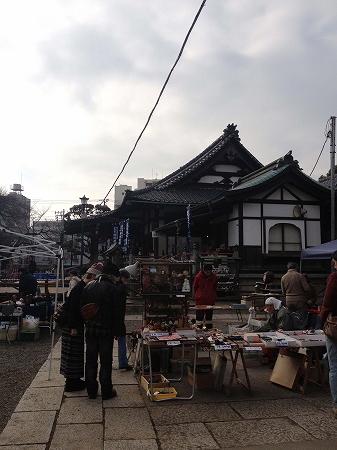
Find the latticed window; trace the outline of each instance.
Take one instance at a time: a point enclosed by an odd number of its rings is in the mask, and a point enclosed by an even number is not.
[[[281,223],[274,226],[270,228],[269,233],[269,252],[290,252],[301,251],[302,247],[301,242],[301,232],[299,228],[294,225],[290,224]]]

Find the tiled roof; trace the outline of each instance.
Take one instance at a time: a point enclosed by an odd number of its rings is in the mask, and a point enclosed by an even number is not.
[[[240,184],[234,186],[232,189],[237,191],[243,189],[251,188],[258,185],[262,184],[269,180],[273,178],[282,172],[288,167],[284,166],[277,169],[272,170],[258,174],[257,173],[255,177],[250,177],[246,181],[242,181]]]
[[[217,154],[220,154],[223,150],[224,145],[233,140],[237,142],[244,152],[246,157],[254,167],[254,168],[263,166],[240,142],[239,133],[234,124],[229,124],[222,135],[201,153],[190,161],[166,177],[145,189],[150,190],[154,189],[159,190],[163,190],[178,184],[178,182],[181,186],[181,182],[188,180],[191,175],[207,164],[210,160],[214,160]]]
[[[200,187],[196,186],[192,187],[184,187],[177,189],[172,189],[158,190],[154,189],[150,190],[146,189],[137,191],[128,191],[128,199],[146,202],[157,203],[190,204],[192,205],[207,202],[214,199],[225,192],[225,188],[220,185],[217,187],[212,186],[208,187]]]

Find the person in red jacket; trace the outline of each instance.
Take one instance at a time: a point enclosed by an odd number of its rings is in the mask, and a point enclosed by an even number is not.
[[[214,307],[217,296],[217,275],[213,272],[211,264],[205,264],[202,270],[195,276],[193,284],[194,298],[196,306],[201,305],[210,305]],[[196,310],[196,320],[201,321],[205,320],[207,321],[211,321],[213,316],[213,309],[202,309],[200,310]],[[210,323],[206,324],[206,328],[212,328],[212,324]]]

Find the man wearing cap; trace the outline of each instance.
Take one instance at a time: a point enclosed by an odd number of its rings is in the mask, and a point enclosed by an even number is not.
[[[66,392],[85,390],[85,381],[81,379],[84,375],[84,322],[80,307],[81,296],[85,286],[102,272],[103,267],[102,263],[95,263],[88,269],[82,278],[72,289],[64,307],[69,311],[68,322],[66,326],[62,328],[61,353],[60,373],[66,378],[65,388]]]
[[[214,306],[217,295],[217,275],[213,272],[211,264],[205,264],[202,270],[195,276],[193,284],[194,298],[196,306],[201,305],[207,305]],[[200,309],[196,311],[196,321],[203,321],[204,319],[207,321],[211,321],[213,316],[213,309]],[[206,328],[212,328],[212,323],[206,324]]]
[[[265,302],[265,311],[269,313],[270,317],[264,325],[254,330],[255,331],[285,331],[296,330],[301,328],[300,323],[296,316],[286,307],[282,306],[282,302],[274,297],[268,297]]]
[[[83,291],[81,302],[81,306],[91,303],[96,303],[99,307],[97,314],[92,318],[85,321],[86,329],[86,353],[85,376],[87,392],[90,399],[94,399],[97,397],[98,387],[97,375],[98,367],[98,357],[100,361],[99,379],[101,388],[102,399],[107,400],[115,397],[117,393],[112,384],[112,356],[114,337],[119,331],[124,319],[116,300],[116,278],[120,275],[118,267],[110,261],[106,261],[103,266],[102,274],[97,277],[93,282],[88,284]]]

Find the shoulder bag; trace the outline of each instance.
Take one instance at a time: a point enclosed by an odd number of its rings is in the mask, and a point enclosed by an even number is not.
[[[323,329],[325,335],[332,339],[337,340],[337,316],[333,316],[331,312],[330,312],[325,322]]]
[[[93,318],[98,314],[99,308],[99,304],[97,303],[89,303],[81,307],[81,312],[84,319],[85,320],[89,320]]]

